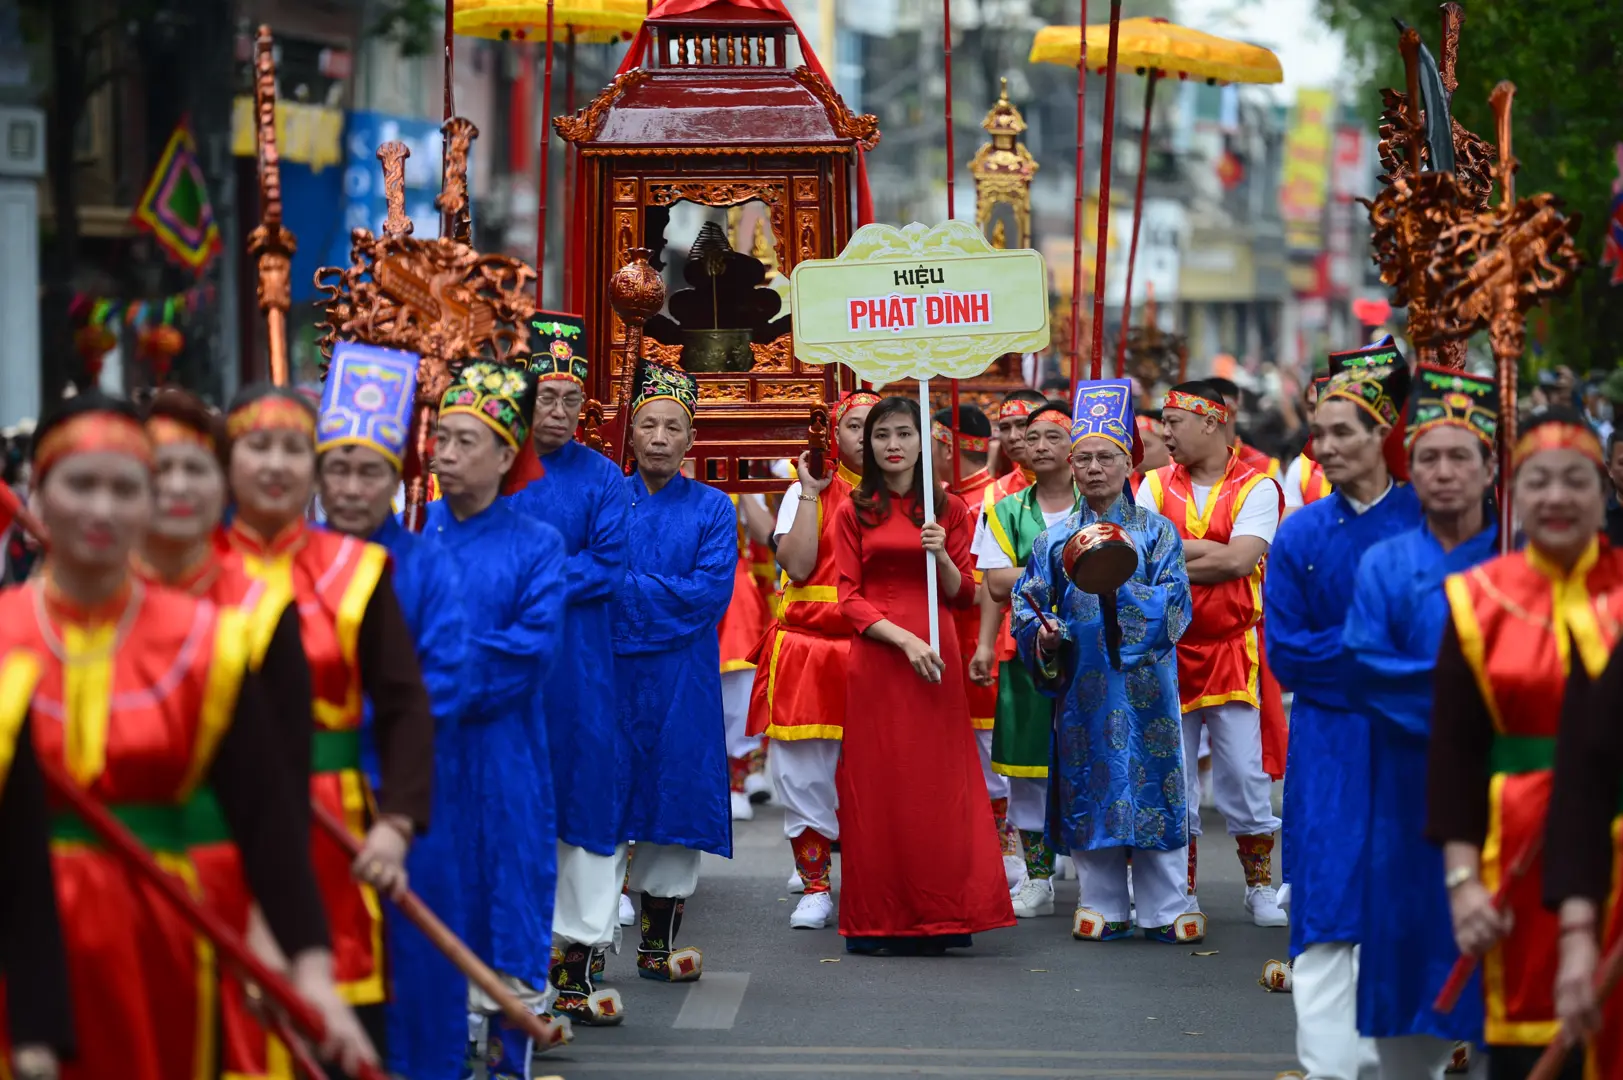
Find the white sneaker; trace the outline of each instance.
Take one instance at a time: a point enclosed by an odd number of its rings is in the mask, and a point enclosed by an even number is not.
[[[618,918],[619,925],[623,927],[629,927],[637,924],[637,914],[629,896],[622,892],[619,899]]]
[[[792,871],[786,885],[789,892],[795,894],[800,894],[805,892],[805,884],[797,870]]]
[[[1289,916],[1280,906],[1275,888],[1269,886],[1251,886],[1246,889],[1245,904],[1256,925],[1262,927],[1284,927],[1289,925]]]
[[[1053,885],[1050,879],[1028,878],[1019,891],[1013,898],[1013,908],[1017,918],[1027,918],[1053,915],[1055,910]]]
[[[804,894],[791,916],[790,924],[792,928],[817,929],[825,928],[834,912],[834,905],[830,891]]]
[[[735,821],[749,821],[754,819],[754,808],[748,796],[741,792],[730,792],[731,819]]]
[[[1024,858],[1018,855],[1004,855],[1003,860],[1007,884],[1012,894],[1018,891],[1027,874]]]
[[[751,802],[757,804],[768,802],[772,797],[772,788],[770,780],[765,772],[750,773],[746,778],[744,784],[744,792]]]

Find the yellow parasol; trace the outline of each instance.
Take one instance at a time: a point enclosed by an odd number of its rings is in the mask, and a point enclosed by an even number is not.
[[[548,4],[541,0],[456,0],[453,28],[457,34],[493,39],[522,41],[544,39]],[[557,0],[553,6],[552,18],[556,33],[573,34],[577,43],[591,44],[630,40],[644,20],[647,9],[645,0]]]
[[[1217,36],[1152,17],[1140,17],[1121,20],[1117,66],[1131,68],[1143,73],[1153,68],[1161,75],[1219,83],[1279,84],[1284,77],[1278,57],[1267,49]],[[1075,67],[1079,61],[1081,35],[1078,26],[1047,26],[1037,32],[1028,60]],[[1088,26],[1088,68],[1103,70],[1107,60],[1105,44],[1108,25]],[[471,0],[460,0],[459,6]]]
[[[1124,376],[1126,343],[1132,308],[1132,286],[1140,226],[1155,86],[1159,79],[1173,76],[1216,84],[1238,83],[1271,84],[1283,81],[1281,62],[1271,50],[1184,27],[1154,16],[1120,20],[1112,58],[1105,44],[1111,26],[1086,26],[1048,26],[1036,34],[1028,60],[1080,67],[1083,40],[1087,42],[1086,68],[1103,72],[1113,59],[1116,67],[1129,67],[1147,76],[1147,82],[1134,213],[1120,334],[1117,341],[1116,377]],[[1103,231],[1095,270],[1095,340],[1102,336]],[[1078,168],[1076,206],[1082,206],[1082,175]],[[1076,232],[1076,263],[1080,265],[1080,224]],[[1100,206],[1101,224],[1107,212],[1106,199],[1102,194]],[[1107,116],[1107,122],[1113,129],[1113,117]]]
[[[455,0],[453,21],[456,34],[519,42],[545,41],[542,107],[544,115],[539,150],[539,174],[536,267],[536,306],[542,305],[548,200],[549,153],[552,130],[551,102],[553,45],[558,32],[565,37],[565,111],[575,112],[574,46],[578,43],[601,44],[633,39],[651,6],[650,0]],[[565,206],[572,205],[572,159],[566,163]],[[566,221],[566,256],[571,245]],[[571,261],[566,257],[564,263],[566,278]],[[568,295],[567,281],[563,295]]]

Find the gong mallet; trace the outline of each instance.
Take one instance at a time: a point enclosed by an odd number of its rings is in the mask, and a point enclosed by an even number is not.
[[[408,889],[395,903],[401,912],[476,986],[498,1005],[507,1019],[543,1049],[554,1049],[572,1040],[572,1031],[566,1016],[544,1020],[527,1009],[493,971],[434,914],[417,895]],[[361,853],[361,843],[326,807],[312,800],[311,807],[314,821],[353,859]]]
[[[251,951],[218,914],[192,897],[178,876],[163,869],[140,843],[99,801],[77,785],[57,762],[43,757],[38,761],[47,784],[125,867],[152,887],[193,930],[212,942],[225,958],[261,989],[273,1004],[281,1009],[296,1028],[319,1044],[326,1035],[326,1022],[318,1010],[302,998],[287,979],[271,969]],[[390,1080],[380,1066],[363,1063],[356,1073],[357,1080]]]

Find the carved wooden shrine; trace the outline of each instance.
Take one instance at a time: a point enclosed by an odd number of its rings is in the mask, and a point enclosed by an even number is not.
[[[578,114],[554,119],[557,132],[580,152],[584,219],[577,252],[589,341],[604,343],[594,351],[588,396],[601,404],[612,431],[630,373],[632,340],[641,339],[642,356],[680,365],[694,374],[700,387],[696,476],[733,493],[782,489],[757,462],[793,457],[805,448],[811,411],[857,385],[844,367],[803,364],[793,355],[787,319],[763,284],[767,268],[709,230],[688,260],[685,274],[691,289],[674,291],[662,311],[648,313],[647,335],[628,327],[609,297],[608,282],[644,248],[656,267],[663,259],[670,208],[682,201],[724,209],[758,200],[766,207],[779,269],[787,275],[799,261],[836,257],[853,231],[856,151],[878,143],[877,119],[853,114],[829,84],[807,67],[790,68],[786,51],[794,23],[778,13],[718,3],[690,13],[648,19],[649,45],[640,65],[621,74]],[[635,319],[645,313],[624,294],[619,307]]]

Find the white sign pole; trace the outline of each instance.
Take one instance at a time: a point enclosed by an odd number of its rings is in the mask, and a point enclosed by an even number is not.
[[[933,441],[928,378],[918,379],[921,419],[920,448],[924,491],[920,493],[923,500],[924,523],[929,524],[935,522],[934,503],[935,482],[933,466]],[[934,554],[926,552],[926,565],[929,642],[932,650],[940,655],[940,633],[937,600],[938,591],[936,558]]]

